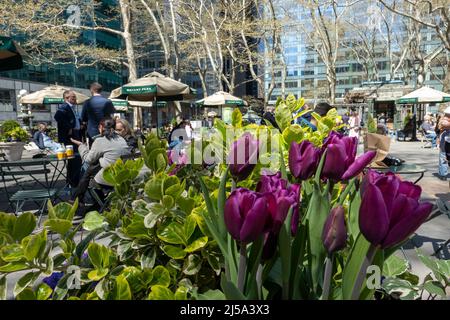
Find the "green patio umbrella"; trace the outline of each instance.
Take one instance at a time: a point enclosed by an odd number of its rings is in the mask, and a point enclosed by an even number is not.
[[[188,85],[170,78],[157,72],[153,72],[143,77],[122,86],[113,90],[110,95],[109,99],[125,99],[129,101],[149,101],[153,102],[164,101],[179,101],[192,99],[196,93],[194,89],[190,88]],[[157,118],[156,121],[158,123]]]
[[[45,104],[60,104],[64,102],[63,95],[64,91],[72,89],[56,85],[51,85],[53,86],[46,87],[40,90],[26,95],[20,98],[19,102],[22,104],[40,105]],[[77,104],[83,104],[89,97],[81,93],[71,90],[75,92],[77,99]]]
[[[140,101],[130,101],[123,99],[110,99],[112,102],[117,112],[131,112],[133,111],[132,107],[142,107],[147,108],[152,107],[152,102]]]
[[[25,53],[16,42],[9,37],[0,36],[0,71],[14,70],[23,68],[23,57]]]
[[[186,84],[180,82],[163,75],[157,72],[153,72],[143,77],[115,89],[111,92],[110,99],[120,98],[121,99],[126,99],[129,101],[178,101],[190,99],[195,95],[195,90],[191,88]]]
[[[228,93],[227,92],[219,91],[203,99],[197,101],[196,103],[201,105],[208,106],[243,106],[248,104],[243,100]]]
[[[402,97],[395,102],[398,104],[413,104],[434,103],[439,103],[450,102],[450,94],[439,91],[429,87],[424,86]]]

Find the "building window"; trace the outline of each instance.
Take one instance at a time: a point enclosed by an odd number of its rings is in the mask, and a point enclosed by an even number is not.
[[[302,76],[314,75],[314,70],[302,70],[301,73]]]

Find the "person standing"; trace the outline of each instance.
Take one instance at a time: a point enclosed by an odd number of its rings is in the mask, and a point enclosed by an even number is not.
[[[435,133],[435,128],[431,120],[431,116],[430,115],[426,115],[424,118],[424,122],[421,124],[421,128],[423,131],[423,133],[427,139],[430,139],[432,144],[432,148],[436,148],[437,144],[436,142],[437,138],[436,131]]]
[[[360,119],[358,113],[355,111],[353,111],[351,116],[349,120],[349,137],[355,137],[359,140],[360,123]]]
[[[99,129],[99,124],[102,119],[111,117],[115,113],[115,109],[111,101],[111,100],[104,98],[101,94],[102,89],[102,85],[96,82],[95,82],[90,85],[90,90],[92,97],[85,102],[82,109],[81,118],[84,124],[87,124],[87,134],[88,138],[89,146],[92,146],[93,140],[96,136],[100,134]]]
[[[447,180],[448,171],[449,163],[447,158],[446,149],[450,143],[450,107],[447,107],[444,111],[444,116],[441,117],[437,126],[439,135],[439,162],[438,175],[441,180]]]
[[[80,178],[81,160],[79,155],[77,146],[72,143],[71,139],[81,140],[81,120],[76,109],[77,100],[75,92],[67,89],[63,94],[64,102],[58,109],[55,114],[54,118],[57,122],[58,138],[59,143],[66,145],[73,145],[75,154],[74,159],[68,160],[67,167],[67,180],[71,187],[77,187]]]

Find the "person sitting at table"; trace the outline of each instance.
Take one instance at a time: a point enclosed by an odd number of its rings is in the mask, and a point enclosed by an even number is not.
[[[131,153],[133,153],[137,150],[138,146],[138,141],[136,137],[134,135],[131,129],[131,127],[128,121],[124,119],[119,119],[116,120],[116,122],[115,129],[118,134],[124,138],[127,143],[127,144],[130,149]]]
[[[33,142],[42,150],[49,149],[54,152],[61,148],[61,144],[57,143],[50,138],[47,134],[47,125],[44,123],[39,123],[38,127],[38,131],[35,132],[33,136]]]
[[[100,133],[100,134],[94,141],[89,151],[87,144],[71,139],[72,143],[77,144],[82,160],[89,165],[87,169],[84,173],[75,193],[74,194],[73,199],[78,198],[80,202],[84,203],[84,195],[90,183],[91,177],[94,177],[93,181],[100,187],[111,186],[103,178],[104,169],[112,164],[122,156],[131,154],[125,139],[118,134],[115,130],[115,121],[109,117],[101,120],[98,128]],[[100,192],[99,197],[103,196]]]

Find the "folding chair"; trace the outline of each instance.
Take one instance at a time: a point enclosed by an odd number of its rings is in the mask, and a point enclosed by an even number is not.
[[[424,144],[420,147],[423,148],[431,148],[432,146],[432,139],[427,137],[427,134],[425,130],[421,128],[420,130],[421,136],[421,142]]]
[[[43,214],[46,210],[47,200],[54,201],[58,191],[56,188],[52,188],[54,182],[49,180],[49,174],[51,171],[48,167],[48,161],[43,159],[39,161],[34,160],[10,162],[0,162],[0,173],[3,183],[6,195],[11,206],[15,210],[14,213],[17,216],[22,209],[25,203],[32,201],[36,203],[39,208],[37,212],[39,216],[38,223],[39,226]],[[7,186],[7,182],[14,181],[19,190],[13,193],[10,192],[11,185]],[[27,176],[35,183],[27,188],[27,184],[20,179]],[[39,188],[35,188],[38,184]]]

